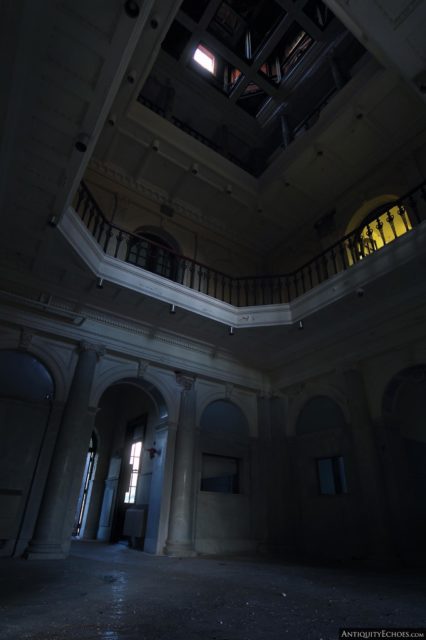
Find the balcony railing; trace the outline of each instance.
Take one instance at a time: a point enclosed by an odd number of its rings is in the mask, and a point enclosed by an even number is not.
[[[388,203],[375,210],[368,220],[332,245],[320,254],[291,273],[277,275],[233,277],[209,267],[193,259],[183,256],[164,246],[151,240],[124,230],[108,220],[85,184],[81,183],[76,197],[75,208],[82,221],[105,253],[171,280],[182,285],[238,307],[247,306],[288,303],[334,276],[349,269],[412,230],[426,219],[426,181],[399,199]]]

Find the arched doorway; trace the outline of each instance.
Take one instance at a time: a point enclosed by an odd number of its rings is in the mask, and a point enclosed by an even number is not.
[[[180,251],[179,247],[173,238],[160,229],[143,228],[136,230],[134,239],[129,244],[128,248],[127,261],[135,265],[174,281],[178,280]]]
[[[98,461],[84,537],[96,538],[106,542],[123,542],[133,547],[156,553],[163,484],[164,462],[167,440],[167,425],[168,411],[161,393],[147,381],[126,379],[113,384],[105,390],[100,399],[95,423],[96,431],[99,435]]]
[[[394,527],[396,545],[401,555],[409,555],[415,553],[425,555],[424,546],[426,531],[426,421],[426,365],[421,364],[400,371],[388,384],[383,397],[383,420],[385,428],[385,445],[383,455],[388,492]]]
[[[31,494],[38,480],[37,476],[38,464],[45,439],[55,390],[53,378],[46,366],[30,353],[16,350],[1,350],[0,355],[0,535],[0,555],[13,555],[19,546],[25,523],[26,537],[30,538],[35,522],[36,510],[27,510]]]

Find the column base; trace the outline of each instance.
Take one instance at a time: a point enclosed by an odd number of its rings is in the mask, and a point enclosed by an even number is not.
[[[185,543],[171,542],[167,541],[164,550],[165,555],[172,557],[195,557],[198,555],[194,548],[192,543]]]
[[[35,560],[47,560],[51,559],[53,560],[64,559],[67,557],[67,553],[63,549],[61,544],[55,543],[39,543],[35,542],[30,544],[24,554],[24,559]]]

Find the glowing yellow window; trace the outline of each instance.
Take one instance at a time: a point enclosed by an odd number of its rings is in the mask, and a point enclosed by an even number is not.
[[[200,44],[195,51],[193,57],[194,61],[198,63],[202,67],[212,74],[216,73],[215,72],[215,61],[216,63],[215,57],[210,51]]]
[[[378,215],[368,216],[359,235],[351,235],[347,241],[347,261],[349,265],[353,264],[383,247],[413,228],[407,210],[401,206],[396,205]]]
[[[365,256],[373,252],[399,237],[409,231],[412,227],[407,211],[403,207],[393,206],[393,207],[365,225],[362,230],[360,238]]]

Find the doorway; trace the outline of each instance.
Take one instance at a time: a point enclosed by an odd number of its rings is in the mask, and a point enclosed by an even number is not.
[[[142,462],[143,444],[145,437],[148,416],[146,413],[127,423],[126,430],[126,435],[120,472],[118,483],[116,506],[113,522],[111,537],[111,542],[124,542],[131,543],[132,533],[132,528],[129,524],[127,514],[128,510],[135,510],[135,506],[141,503],[139,496],[143,471]],[[143,533],[142,529],[136,533]]]
[[[106,542],[115,543],[119,542],[155,553],[162,547],[167,533],[164,525],[161,530],[161,541],[159,541],[159,532],[162,509],[162,499],[164,475],[164,461],[166,452],[168,410],[161,392],[149,382],[141,379],[125,379],[112,385],[105,390],[99,401],[95,425],[101,444],[95,478],[97,498],[91,500],[91,521],[96,520],[98,524],[96,533],[93,537]]]

